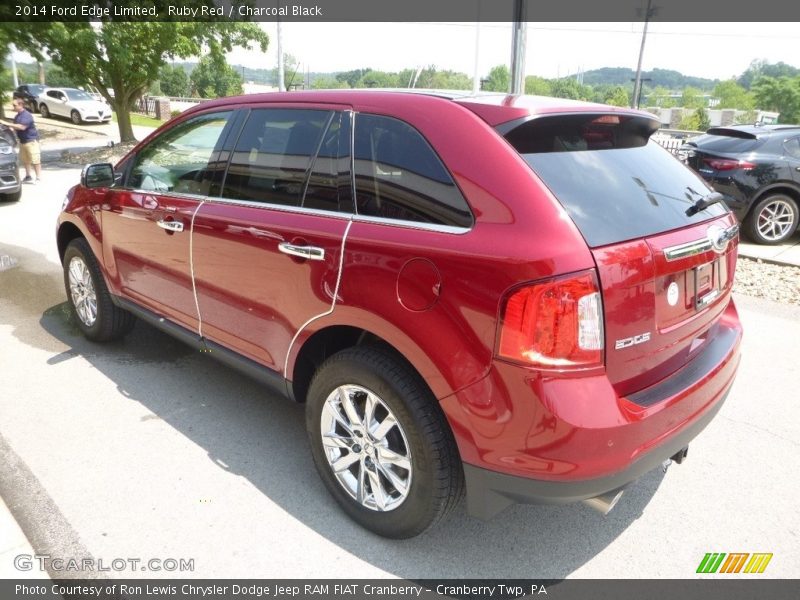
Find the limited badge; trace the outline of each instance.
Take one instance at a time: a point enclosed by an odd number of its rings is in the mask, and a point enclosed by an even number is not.
[[[668,287],[667,294],[667,301],[670,306],[674,306],[677,304],[679,297],[679,287],[676,282],[672,282]]]

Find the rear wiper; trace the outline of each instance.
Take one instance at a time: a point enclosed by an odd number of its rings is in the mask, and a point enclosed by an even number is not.
[[[690,207],[686,211],[686,216],[692,216],[714,204],[722,202],[724,198],[723,195],[717,192],[713,192],[699,199]]]

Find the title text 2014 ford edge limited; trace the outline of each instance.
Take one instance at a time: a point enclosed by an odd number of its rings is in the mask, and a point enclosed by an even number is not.
[[[506,95],[465,96],[373,91],[319,91],[225,98],[192,108],[151,135],[117,165],[90,165],[68,196],[56,230],[67,294],[78,324],[88,338],[101,341],[122,337],[139,317],[253,375],[306,407],[308,435],[314,462],[331,495],[354,520],[380,535],[409,538],[436,523],[466,494],[469,512],[487,519],[512,503],[585,501],[607,511],[627,484],[670,458],[680,461],[688,444],[717,413],[732,384],[739,361],[740,325],[731,295],[738,240],[736,220],[703,180],[649,139],[659,124],[647,113],[555,99]]]

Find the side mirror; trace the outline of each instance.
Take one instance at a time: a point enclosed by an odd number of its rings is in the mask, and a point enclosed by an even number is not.
[[[109,163],[96,163],[85,166],[81,173],[81,184],[87,188],[97,188],[110,187],[114,182],[114,173],[113,166]]]

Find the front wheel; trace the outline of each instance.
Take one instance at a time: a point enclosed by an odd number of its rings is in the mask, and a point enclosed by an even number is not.
[[[40,112],[42,117],[45,118],[49,118],[50,116],[50,112],[46,104],[42,103],[40,106]]]
[[[15,202],[20,200],[22,194],[22,190],[20,189],[15,192],[2,194],[1,196],[3,201],[11,202]]]
[[[71,120],[73,124],[80,125],[82,122],[81,116],[77,110],[72,110],[71,113]]]
[[[784,194],[773,194],[762,199],[756,203],[745,221],[745,231],[750,239],[760,244],[771,245],[782,243],[792,236],[798,226],[799,217],[798,204],[792,197]]]
[[[64,279],[68,300],[73,315],[79,328],[87,339],[101,342],[119,339],[129,332],[135,323],[135,317],[126,311],[114,305],[98,264],[87,241],[82,238],[77,238],[69,243],[65,252],[63,263]]]
[[[306,411],[306,423],[315,465],[326,487],[346,513],[362,526],[382,536],[393,538],[409,538],[421,533],[435,524],[451,511],[463,494],[463,473],[455,442],[438,403],[418,374],[388,350],[378,347],[364,346],[346,349],[328,358],[314,376],[309,389]]]

